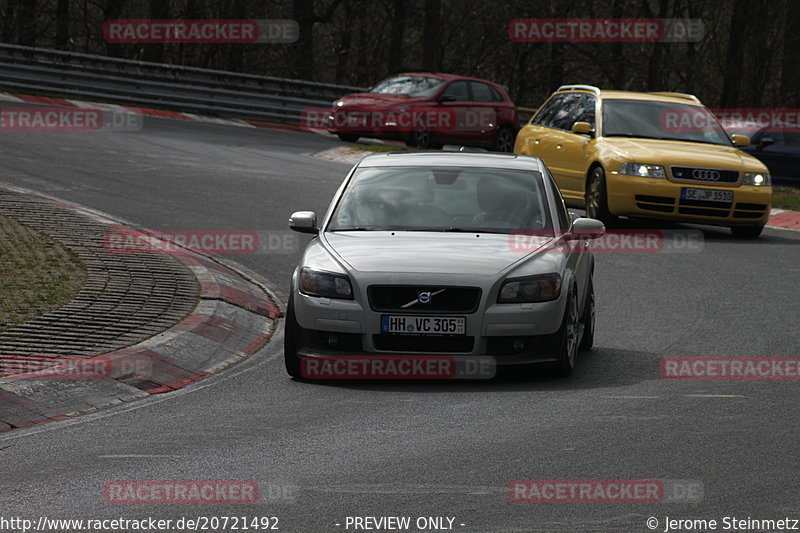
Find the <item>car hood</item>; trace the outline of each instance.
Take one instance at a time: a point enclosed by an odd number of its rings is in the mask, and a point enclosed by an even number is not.
[[[624,158],[631,161],[668,166],[672,165],[727,169],[740,171],[745,167],[754,171],[764,171],[763,166],[758,160],[735,147],[702,143],[661,140],[605,137],[604,144]]]
[[[537,238],[536,246],[514,247],[515,236],[506,234],[381,231],[355,232],[326,232],[325,238],[333,250],[355,270],[367,272],[421,273],[490,274],[499,272],[522,259],[553,239],[551,238]]]
[[[362,108],[366,107],[371,108],[383,108],[425,102],[430,100],[426,98],[411,97],[404,95],[376,93],[358,93],[347,95],[338,100],[343,104],[340,106],[334,106],[339,108],[356,107]]]

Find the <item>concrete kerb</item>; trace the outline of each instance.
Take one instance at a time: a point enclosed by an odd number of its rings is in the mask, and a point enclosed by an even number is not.
[[[0,432],[85,413],[156,394],[175,390],[204,377],[218,372],[256,352],[268,342],[274,333],[277,321],[282,315],[274,293],[251,272],[231,263],[186,248],[174,257],[195,274],[201,287],[198,303],[193,311],[172,327],[135,345],[111,352],[83,358],[107,369],[107,374],[98,379],[43,379],[35,374],[0,377]],[[128,223],[91,209],[24,188],[3,184],[8,189],[33,196],[86,216],[111,228],[123,227],[145,232]]]

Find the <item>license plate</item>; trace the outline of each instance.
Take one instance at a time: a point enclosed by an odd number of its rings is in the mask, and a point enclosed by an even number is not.
[[[381,315],[381,332],[393,334],[434,335],[465,335],[465,317],[439,316],[419,316],[397,315]]]
[[[733,192],[729,191],[705,189],[689,188],[682,188],[682,199],[727,203],[731,203],[733,200]]]

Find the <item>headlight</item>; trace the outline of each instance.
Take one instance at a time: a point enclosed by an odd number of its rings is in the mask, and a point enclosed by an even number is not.
[[[548,274],[522,278],[512,279],[505,281],[498,296],[498,303],[520,303],[552,301],[560,296],[561,278],[559,274]]]
[[[743,176],[743,185],[766,186],[771,186],[771,178],[769,173],[765,172],[746,172]]]
[[[666,178],[666,174],[663,166],[659,165],[655,165],[629,162],[621,165],[618,173],[622,174],[642,177],[659,178]]]
[[[301,293],[308,295],[322,297],[353,300],[353,293],[351,283],[347,275],[315,271],[307,267],[303,267],[300,272],[299,277],[299,289]]]

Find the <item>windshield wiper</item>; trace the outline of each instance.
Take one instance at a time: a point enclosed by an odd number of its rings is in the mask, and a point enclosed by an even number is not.
[[[406,228],[405,231],[429,232],[459,232],[468,231],[464,229],[456,227],[416,227],[412,228]]]

